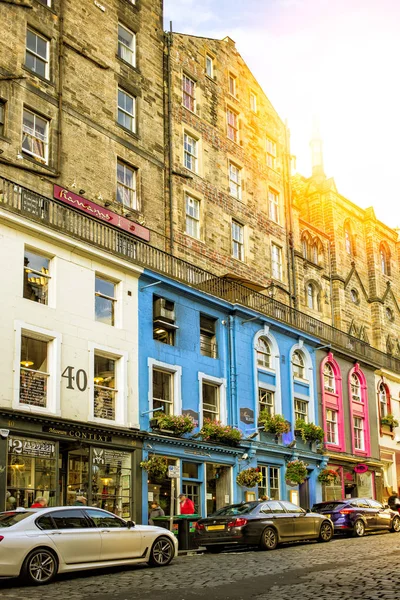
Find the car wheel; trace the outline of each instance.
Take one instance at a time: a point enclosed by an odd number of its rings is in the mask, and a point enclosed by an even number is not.
[[[328,522],[324,521],[321,526],[319,535],[318,540],[321,542],[328,542],[332,539],[333,535],[333,529],[332,525]]]
[[[216,554],[221,552],[225,549],[223,547],[219,546],[205,546],[206,550],[211,553]]]
[[[151,549],[148,563],[152,566],[159,567],[163,566],[167,566],[172,560],[174,556],[174,546],[172,540],[166,537],[158,537],[154,543]]]
[[[360,519],[359,519],[354,523],[353,532],[353,536],[357,537],[361,537],[364,536],[365,532],[365,527],[364,522]]]
[[[57,573],[58,565],[56,557],[51,550],[44,548],[38,548],[31,552],[24,561],[21,571],[21,576],[29,583],[37,585],[47,584],[53,580]]]
[[[262,549],[267,550],[273,550],[277,547],[278,543],[278,536],[276,530],[271,527],[267,527],[262,534],[260,545]]]
[[[400,517],[395,516],[393,519],[392,524],[391,531],[394,532],[398,533],[400,530]]]

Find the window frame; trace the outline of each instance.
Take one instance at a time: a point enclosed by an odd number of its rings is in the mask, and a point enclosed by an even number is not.
[[[90,383],[89,388],[89,396],[88,421],[97,423],[113,425],[120,425],[125,427],[128,420],[127,415],[127,393],[128,389],[127,382],[127,370],[128,352],[118,349],[100,344],[89,342],[88,346],[89,354],[89,371],[88,378]],[[94,354],[115,360],[115,379],[116,383],[115,416],[115,420],[96,417],[94,414],[94,392],[95,364]]]
[[[266,369],[271,369],[272,357],[272,349],[268,339],[266,336],[259,336],[255,347],[257,368]],[[269,352],[265,352],[261,351],[259,346],[261,342],[268,348]],[[268,356],[268,364],[266,365],[264,360],[262,361],[260,360],[260,356]]]
[[[331,408],[326,408],[325,411],[326,426],[326,430],[325,434],[326,436],[326,441],[328,444],[337,445],[339,444],[338,421],[338,411]],[[336,417],[333,419],[328,419],[328,413],[332,413],[329,416]],[[332,438],[333,436],[333,442]]]
[[[125,130],[131,133],[136,134],[136,111],[137,113],[136,104],[137,100],[135,96],[125,91],[122,87],[118,86],[117,93],[117,124]],[[120,94],[124,96],[124,98],[128,98],[132,100],[132,114],[124,107],[120,103]],[[131,120],[131,127],[127,127],[123,122],[120,121],[120,115],[124,115],[123,116],[124,123],[127,117]]]
[[[295,421],[298,419],[304,420],[307,424],[309,421],[309,401],[303,398],[294,397],[294,409]]]
[[[228,165],[229,194],[237,200],[241,201],[242,197],[242,168],[233,162],[229,160]]]
[[[355,450],[361,452],[365,452],[365,419],[358,415],[353,415],[353,426],[354,446]]]
[[[266,163],[268,167],[275,170],[276,166],[276,142],[270,138],[271,137],[266,136],[265,146],[266,156]]]
[[[95,272],[95,320],[96,322],[115,327],[117,326],[118,318],[118,287],[119,283],[105,275]],[[111,302],[112,312],[111,319],[112,323],[105,323],[99,319],[96,318],[96,302],[97,298],[102,298]],[[99,291],[96,292],[97,280],[113,285],[114,289],[114,296],[110,296]]]
[[[283,252],[282,247],[275,243],[271,241],[271,274],[272,278],[279,281],[283,281]],[[274,259],[274,253],[275,249],[277,255]]]
[[[275,391],[263,386],[262,382],[258,382],[258,397],[257,410],[258,408],[257,416],[265,409],[271,416],[275,416]]]
[[[197,198],[186,192],[184,192],[185,206],[185,234],[195,239],[199,240],[201,237],[201,223],[200,219],[201,201]],[[193,204],[194,210],[190,214],[190,202],[194,203]]]
[[[24,255],[23,278],[23,290],[22,297],[27,300],[35,302],[44,306],[53,306],[51,301],[53,293],[52,292],[53,284],[51,271],[52,269],[52,257],[51,257],[44,253],[40,253],[40,249],[31,250],[29,246],[24,246]],[[36,301],[31,298],[27,298],[24,294],[25,294],[25,275],[28,275],[28,273],[32,273],[36,274],[41,278],[45,278],[47,281],[46,302],[42,302]],[[26,253],[29,253],[45,259],[48,261],[48,273],[44,273],[35,269],[28,267],[25,263]],[[28,276],[27,277],[27,281],[29,281]]]
[[[193,113],[196,113],[196,81],[184,72],[182,75],[182,105],[188,110]],[[188,85],[185,85],[186,81]]]
[[[218,388],[218,403],[219,421],[223,424],[227,424],[226,390],[226,379],[212,376],[202,372],[198,372],[199,388],[199,427],[201,428],[204,422],[203,393],[203,384],[207,384]]]
[[[237,92],[237,78],[233,73],[229,72],[228,75],[228,90],[229,94],[236,98]]]
[[[118,57],[126,63],[130,65],[136,69],[136,33],[131,30],[120,22],[118,22],[118,30],[117,37],[118,47],[117,51]],[[120,40],[120,27],[132,36],[132,46],[128,46]],[[132,60],[127,60],[122,54],[121,49],[124,48],[124,51],[129,53],[130,51]]]
[[[262,491],[265,490],[265,495],[272,501],[278,501],[280,497],[281,482],[281,478],[280,467],[273,465],[267,465],[261,464],[257,466],[259,466],[262,476],[262,480],[258,487],[258,491],[259,495],[262,495]],[[277,487],[272,487],[271,483],[277,484]],[[261,512],[264,512],[262,506]],[[274,493],[270,494],[273,489]],[[268,515],[268,512],[264,513]]]
[[[160,371],[171,374],[172,378],[172,389],[173,393],[172,412],[169,414],[176,415],[180,415],[182,412],[182,393],[181,389],[182,373],[182,367],[178,365],[169,364],[149,357],[147,362],[148,370],[148,396],[149,418],[150,420],[156,411],[154,411],[153,398],[153,374],[154,370]]]
[[[24,65],[27,70],[32,73],[49,81],[50,77],[50,40],[38,32],[28,25],[27,28],[25,48],[25,61]],[[46,56],[44,57],[37,53],[38,52],[28,48],[28,31],[37,38],[39,38],[45,42]],[[34,63],[38,61],[44,64],[44,70],[45,74],[38,73],[35,69],[27,65],[27,56],[28,54],[34,57]]]
[[[192,172],[196,174],[198,173],[199,147],[199,138],[194,137],[193,134],[189,133],[188,131],[184,131],[183,136],[183,164],[185,168]]]
[[[35,112],[24,105],[22,115],[22,138],[21,151],[31,157],[38,162],[47,165],[49,164],[49,142],[50,120],[44,117],[40,114]],[[25,113],[28,113],[34,117],[34,126],[33,130],[36,134],[36,119],[38,118],[42,120],[45,124],[45,133],[43,139],[27,131],[25,131],[24,118]],[[39,142],[43,144],[44,156],[37,154],[33,151],[28,150],[23,147],[25,134],[29,139],[39,140]]]
[[[214,58],[210,55],[207,53],[206,52],[205,63],[205,72],[208,77],[214,80]],[[210,69],[208,69],[208,64],[212,65]]]
[[[336,393],[336,380],[335,375],[334,368],[329,361],[327,361],[324,366],[323,371],[324,391],[326,391],[330,393]],[[333,386],[331,385],[326,385],[327,382],[332,383],[333,381]],[[329,373],[327,372],[328,370],[329,368]]]
[[[227,137],[232,141],[237,144],[239,143],[239,115],[236,111],[229,107],[228,106],[226,110],[227,132]]]
[[[217,326],[218,318],[203,313],[199,313],[200,351],[200,355],[215,359],[218,357],[217,336]],[[212,327],[207,327],[207,321],[212,324]]]
[[[280,200],[279,193],[269,187],[268,192],[268,213],[270,220],[280,225]]]
[[[138,170],[125,162],[117,158],[116,179],[116,202],[122,206],[124,206],[133,210],[139,210],[138,196],[137,191],[137,184]],[[126,205],[124,201],[120,202],[118,199],[118,190],[120,189],[129,192],[130,203]],[[126,183],[126,171],[130,171],[132,175],[133,187],[129,187]],[[119,167],[123,168],[124,177],[124,181],[119,181]],[[125,197],[125,193],[122,194],[123,200]]]
[[[306,380],[305,374],[306,366],[306,362],[303,354],[300,349],[295,349],[293,352],[291,361],[293,377],[303,380]],[[295,356],[297,360],[295,360]],[[296,371],[295,366],[297,369]]]
[[[232,254],[232,258],[239,261],[244,262],[245,257],[244,236],[244,225],[238,221],[232,218],[231,226]],[[236,236],[236,231],[238,232],[239,236]]]

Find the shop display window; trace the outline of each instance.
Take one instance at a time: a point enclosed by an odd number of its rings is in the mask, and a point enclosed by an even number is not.
[[[93,448],[92,467],[92,501],[91,505],[107,510],[123,518],[130,518],[131,506],[131,454],[126,452],[101,448]]]

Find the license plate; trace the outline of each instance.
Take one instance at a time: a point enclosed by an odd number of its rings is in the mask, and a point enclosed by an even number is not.
[[[207,531],[211,531],[224,530],[225,528],[225,526],[223,525],[212,525],[207,527]]]

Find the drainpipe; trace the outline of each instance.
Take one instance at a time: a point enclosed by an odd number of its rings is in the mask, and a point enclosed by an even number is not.
[[[167,56],[167,96],[168,106],[167,110],[168,116],[168,126],[167,130],[168,142],[168,190],[169,212],[169,225],[170,229],[169,248],[170,255],[173,255],[174,245],[173,214],[173,149],[172,126],[172,86],[171,49],[173,44],[172,21],[170,21],[170,31],[166,34]]]
[[[235,333],[234,329],[235,323],[233,315],[229,315],[228,320],[228,334],[229,362],[230,384],[230,406],[231,422],[234,427],[238,427],[237,414],[237,381],[236,364],[235,341]]]

